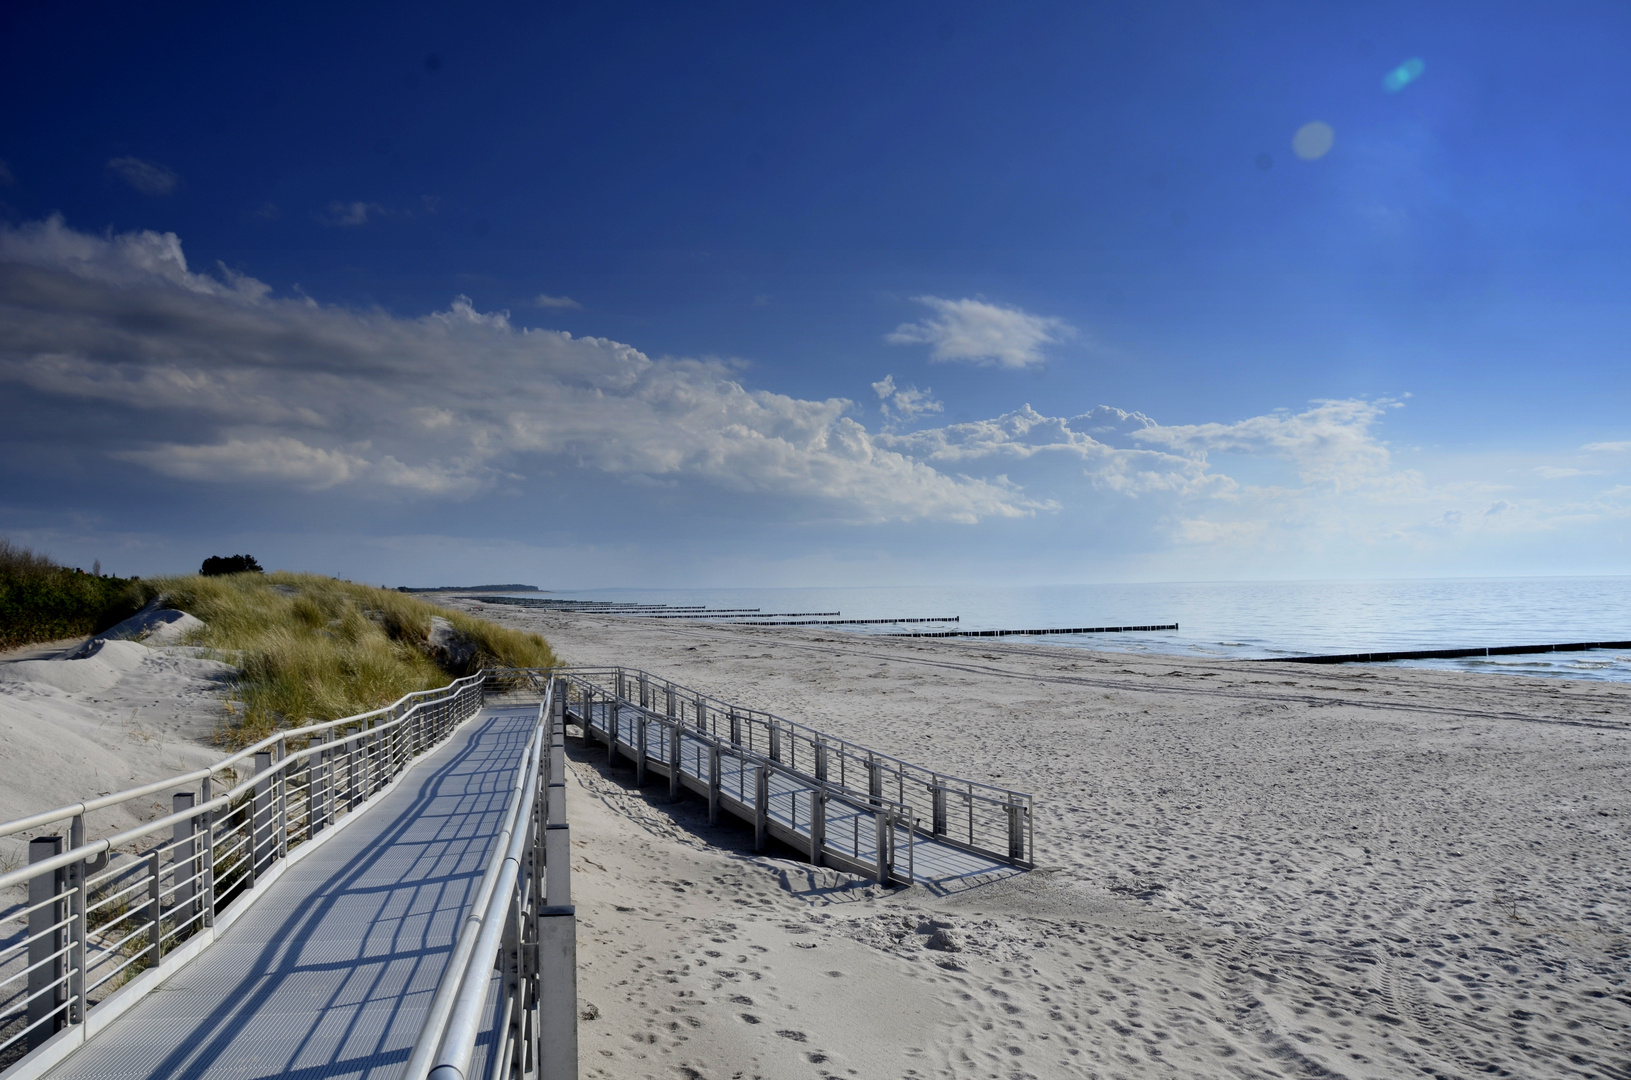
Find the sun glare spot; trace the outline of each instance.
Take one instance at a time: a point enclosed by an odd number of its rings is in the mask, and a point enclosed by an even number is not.
[[[1394,94],[1421,77],[1425,68],[1424,60],[1417,58],[1410,58],[1385,75],[1382,81],[1383,90]]]
[[[1320,158],[1330,151],[1334,143],[1334,131],[1330,125],[1322,121],[1314,121],[1304,125],[1297,130],[1292,141],[1293,151],[1299,158],[1312,161]]]

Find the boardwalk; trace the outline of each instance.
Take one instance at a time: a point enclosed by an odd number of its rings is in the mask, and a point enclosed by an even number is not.
[[[393,1078],[401,1074],[482,873],[538,706],[486,709],[418,765],[386,797],[283,876],[202,954],[47,1075],[65,1080],[127,1080],[131,1078],[348,1077]]]
[[[0,918],[24,929],[0,942],[0,984],[10,996],[0,1012],[6,1075],[74,1080],[242,1077],[484,1078],[491,1073],[559,1080],[576,1074],[575,926],[565,805],[565,724],[635,764],[638,781],[666,777],[672,798],[690,791],[755,828],[759,849],[779,839],[811,860],[888,882],[952,890],[1030,865],[1031,796],[932,771],[763,712],[738,708],[641,672],[505,670],[480,673],[367,714],[279,733],[195,773],[0,825],[0,835],[68,829],[31,840],[29,866],[0,875],[0,889],[27,882],[29,895]],[[88,814],[170,790],[173,813],[112,836],[86,838]]]
[[[603,743],[611,754],[632,761],[642,782],[647,772],[667,780],[672,795],[688,790],[710,801],[711,818],[725,812],[755,826],[761,851],[770,837],[787,844],[813,861],[896,884],[917,884],[943,889],[1030,865],[1030,796],[937,774],[770,715],[733,707],[640,672],[614,671],[569,673],[570,690],[563,696],[568,721],[581,726],[587,739]]]

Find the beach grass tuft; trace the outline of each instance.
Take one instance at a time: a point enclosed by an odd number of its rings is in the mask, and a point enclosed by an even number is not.
[[[487,666],[546,667],[559,663],[542,637],[505,628],[459,612],[443,609],[406,594],[317,575],[280,572],[161,578],[141,582],[147,598],[163,595],[167,604],[188,612],[207,624],[188,643],[204,647],[239,670],[230,716],[220,732],[223,743],[245,745],[281,728],[334,719],[379,708],[412,691],[435,688]],[[432,617],[444,618],[467,645],[458,664],[438,664],[450,652],[432,647]]]

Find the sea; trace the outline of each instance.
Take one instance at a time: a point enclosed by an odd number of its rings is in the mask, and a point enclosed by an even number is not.
[[[759,610],[740,619],[787,615],[797,618],[890,619],[959,618],[957,623],[832,625],[832,633],[884,634],[908,631],[1021,629],[1177,624],[1177,630],[1013,638],[1053,647],[1227,658],[1264,658],[1300,655],[1631,640],[1631,576],[1474,579],[1110,584],[1031,586],[752,588],[615,588],[544,593],[547,599]],[[1631,682],[1631,649],[1394,662],[1404,666]]]

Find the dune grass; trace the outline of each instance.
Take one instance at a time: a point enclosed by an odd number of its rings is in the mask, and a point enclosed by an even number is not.
[[[559,663],[544,638],[504,627],[400,593],[316,575],[278,572],[152,579],[141,583],[148,598],[162,593],[168,605],[187,611],[208,624],[191,643],[206,647],[241,671],[233,692],[238,704],[222,730],[222,742],[239,746],[281,729],[377,709],[412,691],[439,687],[485,666],[548,667]],[[474,655],[456,669],[440,664],[430,642],[431,617],[444,617],[474,648]]]

